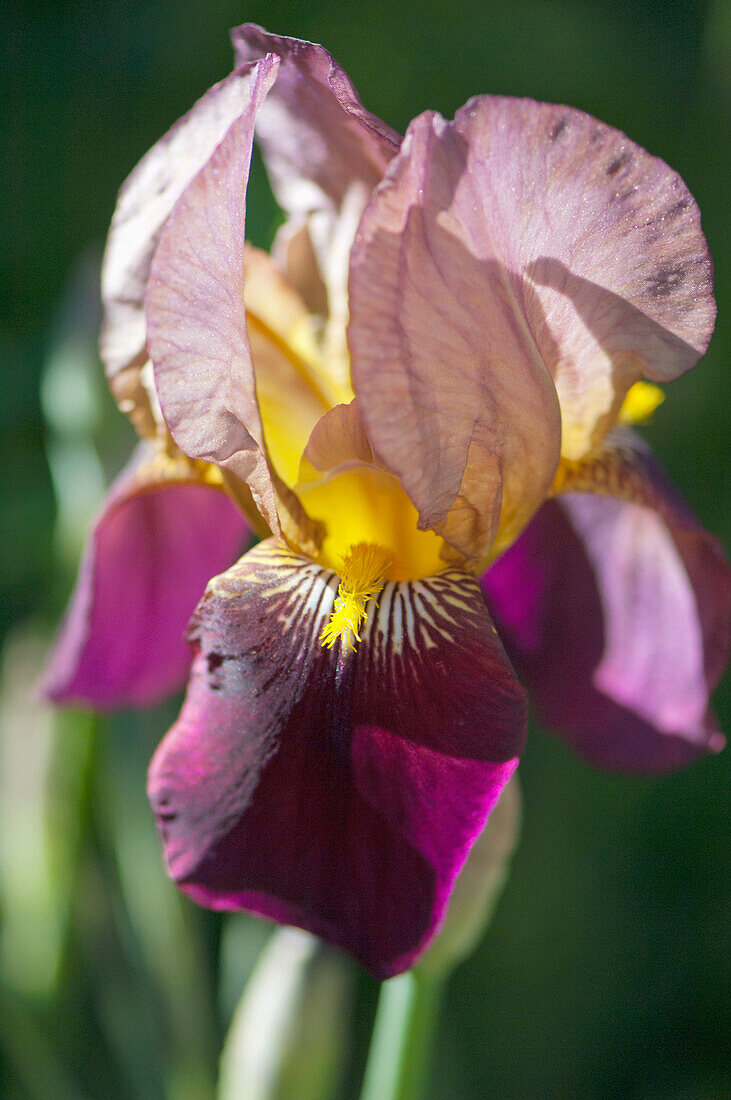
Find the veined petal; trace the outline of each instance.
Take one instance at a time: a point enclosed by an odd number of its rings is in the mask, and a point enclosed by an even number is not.
[[[274,468],[289,486],[295,486],[301,456],[314,427],[331,405],[331,395],[327,393],[317,360],[317,349],[309,325],[310,319],[300,298],[288,284],[267,253],[247,245],[244,266],[245,278],[244,295],[246,310],[248,339],[254,372],[257,402],[261,416],[266,449]]]
[[[219,485],[210,484],[187,463],[153,456],[152,448],[143,444],[112,487],[86,547],[75,592],[51,654],[42,685],[43,694],[57,702],[84,704],[111,709],[152,704],[183,686],[190,664],[190,654],[184,638],[186,624],[211,575],[233,560],[245,542],[247,522]]]
[[[271,254],[291,285],[296,289],[312,315],[323,317],[327,314],[327,291],[319,267],[306,218],[291,219],[278,229],[272,245]]]
[[[485,207],[490,213],[490,229],[497,250],[515,281],[523,284],[527,322],[557,386],[562,411],[562,454],[575,460],[588,452],[614,423],[628,388],[641,377],[665,383],[694,365],[708,345],[715,318],[711,264],[696,202],[679,176],[618,131],[570,107],[488,96],[470,101],[454,120],[473,147]]]
[[[315,425],[303,454],[303,460],[313,468],[307,473],[311,478],[350,465],[377,465],[362,421],[358,399],[346,404],[338,404],[328,411]]]
[[[515,764],[524,738],[525,698],[489,619],[478,587],[469,575],[453,572],[411,584],[386,583],[377,608],[371,609],[355,654],[339,643],[329,650],[317,641],[331,613],[339,578],[271,543],[263,543],[210,585],[191,625],[196,652],[191,683],[180,719],[163,741],[151,765],[149,787],[173,879],[199,903],[221,909],[241,908],[308,929],[349,951],[382,979],[409,966],[437,929],[454,879]]]
[[[270,55],[258,64],[249,100],[203,168],[185,190],[162,230],[150,271],[147,295],[147,333],[157,389],[164,417],[178,446],[188,456],[212,462],[247,484],[269,528],[309,552],[316,551],[317,535],[296,498],[269,463],[257,398],[254,368],[247,334],[244,289],[244,215],[255,115],[275,76],[278,59]]]
[[[349,254],[363,208],[400,143],[400,137],[374,115],[364,109],[348,76],[324,48],[313,43],[272,35],[253,25],[244,25],[231,33],[238,62],[250,62],[272,52],[281,58],[277,79],[257,119],[257,133],[276,197],[298,230],[306,226],[327,292],[328,316],[325,334],[326,364],[339,391],[338,400],[347,402],[351,397],[345,330],[348,313],[346,290]]]
[[[603,766],[634,771],[666,770],[686,764],[707,750],[716,751],[724,745],[709,708],[709,697],[724,668],[728,653],[731,612],[731,577],[720,546],[696,521],[648,455],[638,452],[632,469],[627,450],[623,460],[615,454],[615,467],[625,463],[624,472],[608,474],[612,458],[603,458],[595,484],[599,493],[622,489],[626,499],[573,491],[545,505],[519,540],[483,577],[483,587],[509,652],[523,671],[543,721],[565,735],[581,754]],[[582,486],[587,490],[590,476],[587,462]]]
[[[270,54],[278,55],[280,62],[276,83],[261,111],[257,123],[257,131],[278,202],[287,213],[296,220],[325,210],[333,217],[341,210],[355,185],[368,196],[381,178],[387,164],[399,147],[400,137],[378,118],[364,109],[348,76],[324,48],[318,44],[270,34],[251,23],[232,30],[232,39],[238,64],[248,64]]]
[[[116,394],[114,378],[124,369],[142,367],[147,359],[144,308],[144,300],[151,261],[160,231],[181,194],[211,156],[231,125],[249,103],[259,66],[250,64],[241,67],[211,89],[150,150],[131,174],[121,189],[107,243],[103,268],[102,289],[105,314],[101,337],[101,350],[113,390]]]
[[[364,213],[351,256],[349,336],[353,381],[373,450],[397,474],[420,514],[420,525],[432,528],[470,561],[486,559],[500,525],[514,537],[537,508],[550,486],[560,450],[560,413],[554,385],[530,326],[523,287],[499,238],[475,119],[463,114],[452,124],[429,112],[412,122],[403,144]]]

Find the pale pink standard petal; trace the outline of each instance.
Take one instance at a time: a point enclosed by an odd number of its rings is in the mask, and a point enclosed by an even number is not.
[[[661,511],[612,497],[573,492],[545,505],[519,540],[484,576],[483,587],[505,642],[527,682],[542,720],[566,736],[580,753],[602,766],[635,771],[668,770],[724,745],[709,708],[710,694],[717,683],[728,656],[731,613],[731,576],[719,544],[696,523],[655,466],[646,457],[642,459],[649,492],[662,506]]]
[[[348,76],[324,48],[318,44],[270,34],[251,23],[234,29],[231,34],[238,63],[249,63],[270,54],[279,55],[280,63],[276,83],[257,119],[257,132],[278,201],[285,211],[296,220],[312,215],[315,211],[329,209],[333,212],[342,209],[349,192],[356,184],[367,196],[379,181],[389,161],[399,147],[400,137],[380,120],[364,109]]]
[[[291,512],[296,521],[306,522],[296,499],[273,475],[266,451],[247,330],[244,296],[244,234],[245,202],[256,113],[275,77],[279,59],[270,55],[258,64],[248,102],[212,156],[179,199],[162,232],[151,267],[147,295],[148,342],[161,408],[173,438],[187,456],[212,462],[248,484],[258,508],[272,531],[283,534]]]
[[[433,528],[471,561],[483,560],[490,551],[502,515],[503,528],[516,531],[528,520],[550,488],[559,454],[560,416],[554,386],[527,319],[525,287],[515,275],[495,236],[490,191],[485,187],[470,120],[452,124],[430,113],[412,122],[400,151],[365,211],[351,256],[349,337],[354,385],[373,450],[398,475],[420,514],[421,526]]]
[[[317,269],[326,287],[328,320],[324,336],[329,368],[344,391],[348,384],[348,366],[344,335],[348,312],[346,288],[349,254],[363,208],[401,142],[399,136],[374,115],[364,109],[348,76],[324,48],[309,42],[269,34],[255,25],[246,25],[233,30],[232,36],[238,62],[249,62],[272,52],[281,58],[277,79],[257,118],[257,134],[277,200],[291,220],[285,236],[306,233],[317,260],[317,268],[308,277],[301,270],[297,284],[312,301]],[[288,272],[296,274],[296,264],[288,263]],[[278,252],[281,258],[284,238],[280,238]]]
[[[87,544],[72,601],[52,651],[41,688],[44,694],[55,701],[112,709],[153,704],[183,686],[190,664],[190,653],[184,637],[187,622],[211,575],[228,565],[243,548],[248,530],[244,518],[221,489],[195,480],[148,481],[143,473],[147,448],[142,449],[113,486]]]
[[[468,141],[495,249],[523,294],[526,321],[556,382],[562,409],[564,454],[575,459],[586,453],[614,421],[626,391],[641,375],[658,382],[672,379],[695,364],[708,345],[715,317],[711,263],[696,204],[680,176],[620,133],[576,109],[488,95],[471,100],[457,115],[454,123]]]
[[[257,66],[246,64],[212,88],[150,150],[131,174],[121,189],[106,246],[102,284],[105,314],[101,338],[101,350],[110,378],[129,366],[142,366],[147,358],[144,309],[144,299],[151,260],[161,229],[181,194],[210,157],[232,124],[249,102]]]
[[[348,404],[338,404],[321,417],[311,432],[303,457],[316,470],[322,473],[332,471],[338,468],[356,465],[376,465],[375,458],[362,422],[359,400],[355,399]]]
[[[270,544],[261,544],[210,586],[190,629],[197,650],[190,686],[181,717],[159,747],[150,769],[149,790],[173,879],[199,903],[219,909],[246,909],[282,922],[297,924],[348,950],[378,977],[385,978],[412,965],[440,924],[454,880],[515,765],[524,739],[525,694],[512,673],[473,578],[455,572],[411,584],[388,583],[362,630],[358,651],[322,648],[317,639],[331,612],[339,578]]]

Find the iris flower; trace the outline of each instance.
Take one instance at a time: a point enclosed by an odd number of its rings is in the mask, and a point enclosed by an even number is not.
[[[378,977],[410,967],[441,924],[453,883],[524,748],[528,686],[541,719],[596,765],[638,771],[673,769],[722,746],[708,702],[727,656],[729,575],[719,547],[690,514],[628,424],[643,419],[662,398],[658,388],[695,364],[708,345],[714,319],[711,264],[694,200],[677,174],[622,134],[573,108],[489,95],[472,98],[451,121],[426,111],[400,136],[363,108],[346,74],[323,48],[246,26],[232,32],[237,65],[144,158],[121,191],[105,254],[102,350],[112,390],[143,440],[95,524],[74,599],[48,670],[46,690],[53,698],[113,707],[152,701],[181,685],[188,668],[185,621],[194,658],[182,713],[153,758],[148,785],[171,876],[192,899],[215,909],[243,909],[308,929],[350,952]],[[245,243],[245,198],[255,131],[285,220],[269,256]],[[263,539],[233,565],[251,531]]]

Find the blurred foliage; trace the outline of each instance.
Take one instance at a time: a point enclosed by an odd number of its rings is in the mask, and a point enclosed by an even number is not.
[[[118,185],[150,144],[231,66],[226,29],[246,19],[325,44],[350,73],[367,106],[398,128],[427,106],[449,115],[470,95],[488,90],[574,104],[617,126],[680,172],[698,199],[717,268],[719,327],[702,367],[675,383],[646,434],[704,523],[723,537],[731,532],[723,374],[731,349],[728,201],[731,9],[726,0],[513,0],[424,1],[378,0],[363,8],[329,0],[270,1],[102,0],[16,0],[3,4],[0,64],[2,286],[0,290],[0,361],[4,373],[1,433],[9,458],[0,494],[3,546],[0,600],[3,655],[0,757],[0,1095],[11,1098],[156,1097],[190,1100],[212,1096],[225,1029],[268,931],[260,921],[204,913],[182,899],[165,879],[144,795],[146,763],[176,707],[100,720],[74,713],[54,719],[32,700],[32,682],[72,581],[82,531],[107,476],[121,465],[131,434],[106,394],[94,349],[98,311],[94,275]],[[681,775],[655,779],[612,777],[587,769],[556,742],[535,731],[521,769],[524,803],[523,835],[494,924],[477,953],[450,981],[438,1039],[431,1096],[437,1098],[612,1097],[711,1100],[731,1093],[727,1062],[728,756],[706,761]],[[350,1015],[343,1015],[343,1099],[357,1095],[375,1002],[376,986],[344,959],[339,965],[354,984]],[[261,245],[269,241],[277,214],[260,172],[250,192],[249,233]],[[729,690],[718,699],[722,720],[729,717]],[[54,486],[64,519],[54,527]]]

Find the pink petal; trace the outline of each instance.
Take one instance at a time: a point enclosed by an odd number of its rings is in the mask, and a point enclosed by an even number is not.
[[[275,77],[278,59],[269,56],[257,65],[248,102],[208,162],[182,195],[163,228],[150,271],[147,296],[148,341],[161,408],[173,438],[185,455],[215,463],[248,484],[260,511],[272,531],[280,532],[281,512],[289,510],[305,525],[306,521],[293,495],[274,478],[267,458],[246,325],[244,298],[244,215],[255,115]]]
[[[238,62],[249,62],[272,52],[281,58],[276,83],[257,118],[257,134],[278,202],[292,220],[289,236],[301,229],[307,231],[327,293],[329,317],[325,337],[329,360],[342,362],[342,374],[347,377],[347,355],[344,338],[347,310],[346,288],[349,253],[365,203],[400,144],[401,137],[363,107],[351,82],[335,60],[320,45],[272,35],[251,24],[233,30],[232,36]],[[296,284],[306,292],[316,287],[312,272],[308,280],[304,275]]]
[[[658,508],[608,497],[574,492],[544,506],[522,537],[485,575],[482,585],[509,651],[524,673],[542,720],[565,735],[580,754],[603,766],[634,771],[666,770],[683,765],[708,750],[716,751],[724,745],[709,709],[709,699],[728,657],[731,614],[731,578],[719,543],[699,527],[655,465],[645,456],[637,465]]]
[[[564,455],[579,459],[613,423],[628,387],[641,376],[664,382],[693,366],[708,345],[715,317],[711,263],[696,204],[682,180],[668,166],[630,141],[625,135],[572,108],[494,97],[482,97],[467,103],[454,122],[469,144],[493,246],[523,295],[526,322],[556,382],[562,409]]]
[[[161,229],[181,194],[210,157],[234,121],[247,107],[257,80],[257,66],[247,64],[211,89],[152,147],[129,177],[121,189],[106,247],[103,275],[103,296],[105,315],[100,347],[111,378],[128,366],[141,366],[147,358],[144,309],[144,299],[151,260]]]
[[[199,903],[219,909],[245,909],[308,929],[349,951],[377,976],[386,977],[410,966],[439,926],[454,879],[514,767],[523,743],[525,700],[489,620],[477,584],[465,574],[451,573],[411,584],[388,583],[364,627],[357,652],[324,649],[316,640],[332,609],[338,577],[265,542],[211,584],[191,627],[196,649],[192,679],[181,717],[162,743],[151,765],[149,787],[172,877]]]
[[[560,416],[554,385],[527,318],[526,289],[495,234],[490,183],[471,116],[460,116],[454,124],[427,113],[412,123],[400,151],[365,211],[351,256],[349,337],[353,380],[373,450],[399,477],[420,513],[421,525],[434,529],[471,561],[486,558],[496,534],[502,505],[504,525],[519,530],[534,512],[550,487],[559,454]]]
[[[270,34],[252,23],[234,29],[232,38],[238,64],[249,63],[270,54],[278,55],[280,62],[276,83],[257,119],[257,132],[278,201],[285,211],[296,220],[312,215],[316,210],[340,210],[354,185],[369,194],[381,178],[388,162],[400,146],[400,137],[374,115],[364,109],[348,76],[324,48],[312,43]]]
[[[210,576],[228,565],[243,548],[247,527],[241,514],[221,489],[195,481],[149,482],[143,461],[147,450],[142,448],[113,486],[88,542],[73,598],[51,654],[42,686],[43,693],[52,700],[112,709],[153,704],[183,686],[190,664],[190,654],[184,638],[186,624]]]
[[[311,433],[303,456],[317,471],[326,472],[348,465],[374,465],[374,457],[367,435],[363,427],[358,399],[346,404],[336,405],[320,418]]]

